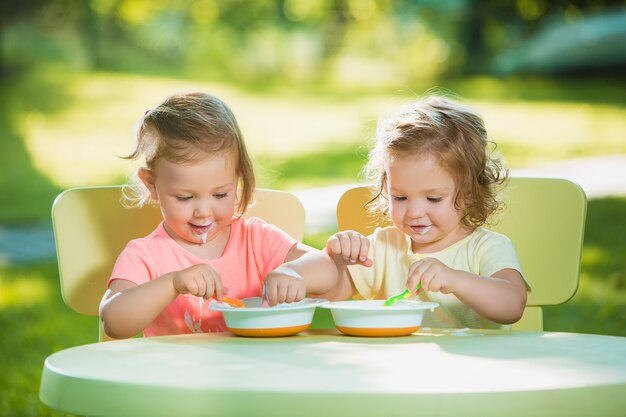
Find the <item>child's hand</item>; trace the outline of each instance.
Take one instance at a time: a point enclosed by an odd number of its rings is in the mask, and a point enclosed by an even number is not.
[[[370,241],[366,237],[359,233],[354,231],[345,231],[343,232],[339,232],[329,238],[326,247],[326,252],[331,256],[339,256],[343,257],[344,261],[348,266],[356,263],[370,268],[373,264],[372,260],[367,257],[370,245]]]
[[[207,299],[213,296],[220,301],[227,290],[223,286],[218,273],[212,267],[207,264],[197,264],[188,268],[174,273],[173,284],[176,291],[180,294],[190,294]]]
[[[263,303],[267,302],[271,306],[282,303],[291,303],[302,300],[306,295],[306,286],[302,277],[297,272],[290,268],[283,265],[270,272],[265,278],[264,289],[264,298]]]
[[[456,281],[455,277],[457,271],[450,268],[437,259],[427,257],[412,264],[409,269],[407,284],[407,288],[414,293],[418,284],[421,283],[423,289],[427,291],[438,292],[446,294],[453,292],[454,285]]]

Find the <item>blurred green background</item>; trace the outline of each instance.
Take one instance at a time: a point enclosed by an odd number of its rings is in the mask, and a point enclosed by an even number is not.
[[[49,211],[56,195],[67,187],[126,183],[134,167],[117,157],[133,150],[133,126],[146,111],[172,92],[200,89],[218,95],[231,106],[240,123],[256,166],[261,187],[295,190],[355,182],[364,163],[377,118],[398,105],[433,90],[461,97],[483,114],[492,140],[497,142],[510,168],[529,167],[561,160],[626,153],[626,11],[622,1],[474,0],[162,0],[3,0],[0,7],[0,242],[0,308],[0,416],[60,416],[37,400],[42,361],[54,351],[97,340],[96,318],[75,315],[61,301],[55,260],[52,256],[16,261],[3,255],[13,243],[28,253],[31,244],[7,241],[7,231],[45,230],[41,240],[51,239]],[[544,309],[546,330],[626,335],[626,195],[590,199],[579,293],[567,304]],[[321,248],[333,230],[308,230],[306,242]]]

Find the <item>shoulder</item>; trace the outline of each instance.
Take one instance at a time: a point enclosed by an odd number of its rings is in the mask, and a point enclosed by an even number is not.
[[[170,237],[169,236],[163,227],[163,223],[160,223],[150,234],[144,237],[137,238],[130,240],[126,246],[125,251],[138,252],[149,250],[156,245],[162,244],[165,239]]]
[[[155,263],[160,259],[172,257],[177,253],[185,252],[186,251],[171,238],[165,229],[163,223],[160,223],[155,230],[146,236],[129,241],[119,257],[124,257],[139,258],[145,261]]]
[[[264,241],[268,239],[286,241],[291,244],[295,242],[293,238],[280,228],[259,218],[253,217],[247,218],[241,217],[234,220],[231,224],[232,231],[234,232],[234,236],[239,236],[243,239],[263,240]]]
[[[394,248],[403,252],[406,251],[408,244],[408,237],[401,231],[394,226],[389,226],[382,228],[377,228],[368,238],[374,247],[380,249],[384,247],[387,249]]]
[[[503,245],[501,244],[510,245],[512,241],[505,235],[488,229],[483,227],[478,227],[471,236],[471,240],[472,240],[483,245]]]
[[[512,242],[507,236],[481,227],[476,230],[476,237],[475,256],[480,264],[480,274],[486,276],[491,276],[498,271],[509,268],[517,270],[523,276],[521,267],[516,250]]]
[[[280,230],[279,228],[267,222],[262,219],[255,217],[244,218],[243,216],[238,218],[234,219],[231,225],[232,230],[239,231],[245,233],[264,233],[268,231]]]
[[[507,236],[479,226],[472,235],[469,244],[480,257],[487,256],[493,256],[498,257],[511,256],[516,253],[513,243]]]
[[[389,240],[402,239],[406,237],[406,235],[394,226],[385,226],[387,227],[379,228],[381,227],[376,228],[370,237],[376,239],[385,240]]]

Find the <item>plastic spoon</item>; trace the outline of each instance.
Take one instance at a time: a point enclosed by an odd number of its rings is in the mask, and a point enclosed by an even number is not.
[[[386,306],[390,306],[397,302],[405,299],[411,296],[413,294],[408,290],[410,289],[406,289],[406,290],[402,292],[392,296],[387,299],[386,300],[383,305]],[[416,289],[416,293],[419,292],[419,291],[421,287],[421,283],[417,285]]]
[[[217,298],[213,297],[215,299],[218,301],[223,302],[230,305],[231,306],[237,308],[245,308],[245,305],[241,300],[224,296],[223,296],[221,300],[217,300]]]

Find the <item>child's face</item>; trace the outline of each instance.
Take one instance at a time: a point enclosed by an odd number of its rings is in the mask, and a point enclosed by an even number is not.
[[[386,167],[387,181],[387,189],[389,193],[389,211],[393,224],[411,238],[413,252],[435,252],[445,248],[466,236],[469,232],[462,224],[463,213],[454,207],[454,201],[456,193],[456,186],[453,177],[432,157],[428,155],[422,156],[410,156],[396,159],[388,163]]]
[[[176,241],[202,245],[204,239],[207,243],[217,237],[231,224],[235,209],[237,185],[237,177],[234,160],[229,153],[221,153],[214,156],[209,155],[184,164],[173,163],[163,159],[157,161],[152,171],[143,170],[142,179],[150,191],[152,198],[159,202],[164,219],[170,233]]]

